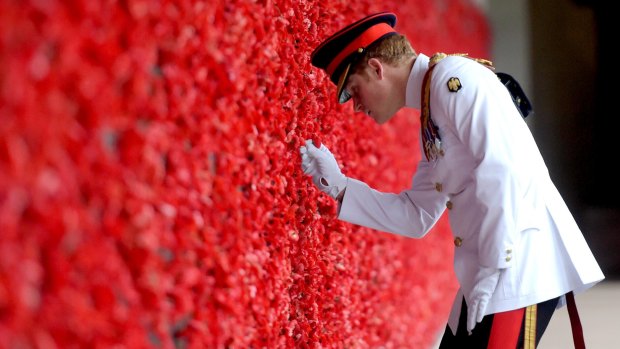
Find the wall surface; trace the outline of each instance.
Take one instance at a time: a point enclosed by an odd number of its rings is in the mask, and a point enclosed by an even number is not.
[[[352,20],[373,12],[393,9],[399,17],[397,29],[410,37],[419,52],[466,52],[475,57],[487,57],[489,33],[485,17],[467,1],[298,1],[28,1],[0,2],[0,348],[17,348],[423,348],[429,345],[444,325],[456,286],[451,269],[453,247],[445,219],[421,241],[348,225],[335,219],[336,206],[332,200],[317,191],[300,170],[298,150],[306,138],[318,137],[335,153],[345,173],[388,192],[408,189],[418,156],[418,113],[407,110],[382,128],[334,102],[334,86],[308,62],[311,50],[325,37]]]

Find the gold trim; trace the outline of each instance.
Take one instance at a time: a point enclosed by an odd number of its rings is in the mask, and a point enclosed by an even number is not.
[[[471,57],[466,53],[456,53],[448,54],[441,52],[437,52],[430,58],[429,67],[433,66],[440,61],[448,56],[457,56],[469,58],[485,66],[490,69],[494,69],[494,67],[492,61],[480,58],[477,58]]]
[[[524,338],[524,344],[523,349],[535,349],[536,345],[536,331],[537,309],[537,304],[526,307],[525,319]]]

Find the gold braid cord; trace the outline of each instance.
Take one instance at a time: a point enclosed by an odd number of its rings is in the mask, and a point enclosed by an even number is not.
[[[467,53],[458,53],[448,54],[440,52],[437,53],[436,53],[430,58],[429,67],[431,67],[443,59],[448,56],[456,56],[465,57],[473,60],[483,65],[492,70],[494,69],[493,64],[491,61],[485,59],[477,58],[470,57]]]
[[[536,346],[536,338],[537,332],[536,334],[537,310],[537,304],[526,307],[525,316],[524,341],[523,349],[534,349]]]

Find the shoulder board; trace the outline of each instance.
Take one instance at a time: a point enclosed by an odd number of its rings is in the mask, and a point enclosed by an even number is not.
[[[435,65],[440,61],[447,57],[448,56],[458,56],[468,58],[473,60],[485,66],[490,69],[494,69],[493,64],[491,61],[485,59],[477,58],[470,57],[467,53],[458,53],[448,54],[441,52],[437,52],[439,53],[436,53],[432,56],[431,57],[429,61],[429,68],[433,67]]]

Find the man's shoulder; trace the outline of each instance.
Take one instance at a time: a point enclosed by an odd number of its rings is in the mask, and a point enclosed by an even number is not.
[[[467,81],[470,84],[480,82],[480,78],[489,74],[494,76],[494,72],[489,67],[482,63],[466,56],[458,55],[449,55],[435,63],[432,74],[432,86],[442,86],[442,90],[446,89],[444,86],[448,86],[447,90],[444,92],[456,92],[455,89],[458,89],[458,83]]]
[[[454,55],[447,55],[443,58],[436,61],[435,66],[433,69],[436,73],[451,72],[462,72],[462,73],[483,71],[486,70],[490,71],[489,67],[491,62],[484,60],[480,60],[473,58],[460,54],[456,54]],[[484,62],[488,62],[488,66],[485,66]],[[433,64],[432,60],[429,64]]]

